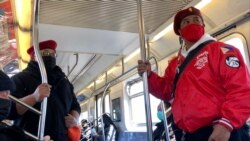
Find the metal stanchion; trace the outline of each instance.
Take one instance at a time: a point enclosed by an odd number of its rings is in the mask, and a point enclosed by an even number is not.
[[[153,140],[152,133],[152,122],[150,106],[150,102],[148,88],[147,72],[144,72],[142,77],[143,77],[144,94],[145,106],[146,115],[147,125],[147,129],[148,141],[152,141]],[[137,2],[138,20],[139,29],[140,41],[141,57],[142,61],[146,61],[145,41],[144,26],[144,22],[142,12],[142,5],[141,0],[138,0]]]
[[[47,76],[43,61],[39,50],[38,39],[39,31],[38,27],[39,21],[39,16],[40,0],[34,0],[34,4],[33,23],[33,35],[32,33],[33,40],[33,44],[36,57],[39,65],[40,71],[41,73],[42,83],[47,83]],[[44,98],[44,99],[41,104],[41,110],[40,110],[42,114],[40,115],[38,131],[38,140],[42,141],[42,140],[44,136],[45,120],[46,116],[47,104],[47,98]]]
[[[161,101],[161,107],[164,114],[164,118],[163,122],[164,120],[165,133],[166,133],[165,136],[166,141],[170,141],[170,138],[168,124],[166,113],[167,114],[166,112],[165,114],[165,109],[166,111],[165,106],[163,101]]]
[[[103,101],[105,97],[107,89],[109,88],[110,84],[110,82],[106,87],[103,93],[101,100],[100,108],[101,112],[101,119],[102,127],[103,141],[105,141],[106,137],[105,136],[104,126],[103,117]]]

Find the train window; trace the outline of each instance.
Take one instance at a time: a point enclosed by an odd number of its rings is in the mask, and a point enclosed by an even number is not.
[[[140,82],[133,83],[131,86],[130,84],[129,93],[128,93],[130,97],[131,95],[131,97],[137,94],[138,94],[142,95],[143,93],[142,94],[143,90],[143,85],[142,81],[138,81]]]
[[[115,98],[117,99],[113,99],[112,102],[112,113],[113,121],[119,122],[120,120],[121,122],[121,109],[120,98]]]
[[[100,108],[101,104],[101,97],[98,97],[97,102],[97,108],[98,116],[97,114],[98,118],[101,114],[101,106]]]
[[[145,105],[143,89],[143,81],[141,80],[137,80],[139,81],[133,81],[127,82],[127,92],[130,102],[131,119],[133,124],[139,126],[145,126],[146,123]],[[159,120],[157,118],[157,107],[160,102],[160,100],[155,97],[151,95],[150,96],[151,112],[152,122],[159,122]],[[145,116],[141,116],[144,115],[145,115]]]
[[[82,111],[79,118],[79,121],[82,121],[83,119],[87,119],[89,122],[94,120],[95,118],[95,108],[96,110],[95,104],[96,106],[95,102],[95,98],[94,97],[89,99],[85,102],[80,104],[81,108],[81,112]]]
[[[105,99],[104,97],[103,113],[110,113],[110,98],[109,94],[106,94]],[[100,94],[99,96],[98,94],[97,103],[97,107],[98,117],[102,116],[101,115],[101,102],[102,94]]]
[[[105,113],[110,113],[110,98],[109,93],[107,96],[106,94],[105,100],[104,104],[105,103],[104,109],[105,108],[104,112],[105,110]]]
[[[96,119],[96,102],[95,97],[93,97],[89,99],[88,102],[87,109],[88,113],[88,117],[89,121],[94,121],[92,120]]]
[[[234,46],[238,48],[241,53],[243,57],[244,61],[249,67],[250,69],[249,61],[249,57],[246,56],[249,56],[247,48],[246,40],[245,39],[241,34],[235,33],[233,34],[232,34],[226,37],[221,39],[221,41],[225,42],[226,43]]]
[[[88,111],[84,111],[86,112],[82,112],[80,115],[79,119],[80,123],[84,118],[85,120],[88,119]]]

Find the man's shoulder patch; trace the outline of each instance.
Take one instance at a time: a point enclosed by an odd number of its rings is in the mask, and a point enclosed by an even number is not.
[[[238,58],[234,56],[228,56],[226,59],[226,64],[230,67],[235,68],[239,68],[240,67],[240,63]]]

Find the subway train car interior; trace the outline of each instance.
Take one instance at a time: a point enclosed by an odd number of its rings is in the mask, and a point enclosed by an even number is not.
[[[157,128],[156,124],[162,121],[156,116],[160,107],[167,111],[171,111],[171,105],[164,107],[163,101],[149,93],[146,72],[141,77],[138,73],[138,60],[149,61],[151,65],[151,70],[160,76],[163,76],[170,60],[177,55],[183,42],[175,33],[173,27],[174,17],[178,11],[191,7],[195,7],[201,11],[205,28],[205,33],[207,33],[217,40],[238,48],[241,54],[249,72],[250,70],[250,0],[153,0],[0,0],[0,67],[10,78],[25,69],[31,58],[27,51],[32,45],[35,47],[35,53],[39,55],[38,45],[40,41],[53,40],[57,43],[56,54],[56,63],[62,70],[73,86],[75,95],[81,108],[81,112],[79,118],[78,123],[81,128],[81,136],[79,141],[153,141],[154,132]],[[177,141],[170,123],[167,122],[169,114],[164,114],[164,127],[169,130],[164,130],[165,133],[161,140],[168,141]],[[40,140],[44,134],[32,135],[26,132],[28,138],[35,140]],[[5,120],[7,122],[12,125],[13,120]],[[45,79],[46,83],[46,73],[41,73]],[[250,120],[246,120],[246,124],[250,125]],[[43,61],[38,61],[43,67]],[[17,102],[14,97],[10,99]],[[42,116],[42,112],[40,119],[46,119]],[[38,125],[42,130],[43,126]]]

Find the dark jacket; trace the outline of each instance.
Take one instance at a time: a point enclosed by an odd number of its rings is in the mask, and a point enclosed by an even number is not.
[[[0,123],[0,141],[26,141],[27,139],[26,135],[24,134],[23,130],[18,127],[14,126],[8,126],[2,123]]]
[[[171,114],[167,119],[168,125],[172,125],[171,126],[169,129],[169,131],[170,139],[175,138],[176,141],[181,141],[182,134],[182,130],[181,130],[178,128],[176,126],[173,121],[173,115]],[[160,121],[162,122],[156,123],[155,127],[156,125],[156,128],[153,133],[154,141],[163,140],[167,139],[166,138],[166,135],[164,121]],[[172,131],[174,132],[171,132]]]
[[[153,135],[154,141],[156,141],[161,139],[165,139],[164,135],[165,137],[164,131],[165,133],[164,121],[160,121],[162,122],[156,123],[155,127],[156,125],[156,129],[153,131]]]
[[[44,135],[50,135],[54,141],[67,141],[67,129],[65,125],[64,117],[72,110],[78,111],[80,115],[80,106],[77,100],[73,91],[73,86],[68,80],[65,75],[57,65],[53,70],[47,72],[48,79],[48,83],[52,86],[51,91],[50,97],[48,99],[47,104],[47,108],[45,130]],[[39,84],[41,84],[41,77],[38,65],[38,63],[32,60],[28,65],[28,67],[21,72],[13,76],[12,79],[16,85],[16,90],[11,94],[18,98],[21,98],[33,93]],[[28,110],[24,115],[20,116],[16,114],[15,108],[12,108],[12,111],[10,117],[15,119],[15,125],[19,126],[25,130],[32,133],[32,134],[37,135],[38,126],[39,120],[39,116]],[[36,103],[33,107],[40,109],[40,103]]]

